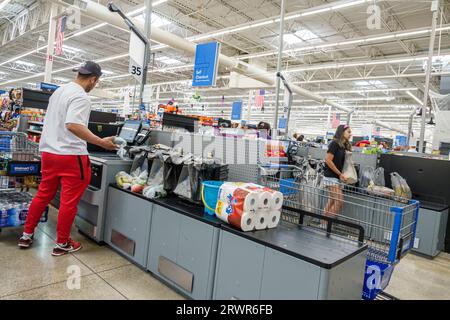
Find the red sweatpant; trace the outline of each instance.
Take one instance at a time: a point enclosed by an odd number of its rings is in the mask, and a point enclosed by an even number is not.
[[[42,179],[38,191],[31,204],[28,213],[25,224],[24,232],[29,234],[33,233],[45,209],[54,197],[58,189],[61,184],[60,201],[60,206],[58,214],[57,231],[57,243],[63,243],[67,242],[70,236],[70,231],[77,212],[77,207],[84,191],[90,182],[91,176],[90,161],[87,155],[78,156],[76,155],[60,155],[44,152],[42,154]]]

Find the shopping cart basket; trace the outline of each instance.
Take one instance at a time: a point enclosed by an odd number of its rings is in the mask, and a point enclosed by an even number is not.
[[[24,223],[27,215],[32,196],[29,192],[30,187],[37,187],[40,180],[40,158],[37,144],[28,140],[26,134],[22,133],[4,132],[0,132],[0,228],[17,226]],[[46,223],[48,215],[48,207],[40,221]]]
[[[305,221],[300,221],[298,210],[318,214],[324,216],[331,216],[339,220],[359,225],[364,228],[364,242],[368,245],[368,249],[363,294],[363,299],[374,299],[379,292],[385,289],[388,284],[395,265],[406,254],[410,251],[414,243],[419,206],[419,202],[393,196],[386,196],[371,193],[366,189],[340,184],[338,192],[321,182],[317,185],[305,184],[301,168],[290,166],[285,167],[272,165],[260,167],[260,174],[261,184],[280,191],[285,195],[284,205],[297,210],[283,210],[282,220],[297,224],[301,222],[312,227],[325,229],[323,222],[319,219],[309,219]],[[335,234],[356,240],[359,235],[353,229],[338,225],[330,231]],[[336,213],[329,204],[338,203],[341,208]]]

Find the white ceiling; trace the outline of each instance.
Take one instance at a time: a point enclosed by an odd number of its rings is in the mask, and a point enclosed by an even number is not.
[[[315,7],[342,2],[317,0],[286,0],[285,41],[282,68],[290,81],[345,106],[357,108],[352,119],[356,127],[372,119],[377,119],[406,128],[408,116],[419,104],[404,88],[410,88],[413,95],[421,100],[425,81],[424,62],[428,54],[429,32],[420,30],[430,29],[431,23],[430,1],[415,0],[375,1],[381,9],[381,29],[372,30],[367,27],[369,2],[291,19],[292,15]],[[259,23],[280,16],[280,0],[168,0],[154,7],[154,25],[184,38],[200,38],[199,42],[215,40],[222,42],[222,53],[249,62],[245,56],[263,55],[259,62],[267,65],[268,72],[275,72],[279,37],[279,23]],[[29,85],[43,80],[43,76],[36,76],[44,71],[46,48],[36,51],[47,44],[49,2],[40,0],[10,0],[0,13],[0,88]],[[81,30],[91,30],[80,35],[80,30],[67,30],[64,44],[68,47],[63,56],[55,58],[53,79],[55,83],[68,81],[74,77],[69,68],[88,59],[104,61],[100,63],[107,72],[100,84],[100,88],[118,91],[125,86],[135,87],[134,80],[128,75],[128,48],[129,32],[107,24],[90,31],[101,22],[84,15],[81,19]],[[187,110],[209,115],[230,116],[231,102],[242,99],[247,106],[249,90],[228,88],[229,71],[220,67],[218,88],[197,91],[203,98],[198,104],[190,98],[195,90],[191,87],[193,57],[184,53],[167,47],[158,49],[158,43],[151,43],[154,47],[148,80],[153,85],[161,84],[159,102],[163,103],[174,97]],[[292,125],[309,130],[326,126],[328,107],[295,95]],[[445,31],[438,32],[435,44],[435,55],[450,55],[450,0],[441,0],[442,15],[438,20],[438,27],[443,26]],[[274,89],[266,89],[265,111],[253,110],[251,120],[256,121],[273,119]],[[127,13],[143,7],[143,0],[131,1],[114,1]],[[95,104],[115,108],[123,106],[123,100],[110,100],[94,99]],[[432,70],[437,73],[450,72],[450,68],[442,69],[442,64],[436,60]],[[431,89],[438,92],[440,75],[432,76]],[[21,64],[14,58],[26,54],[18,60],[29,64]],[[213,37],[206,38],[202,35],[212,33]],[[13,34],[11,27],[15,22],[16,28]],[[383,36],[401,34],[396,38]],[[418,130],[418,118],[413,126]],[[232,30],[250,25],[247,29]],[[105,6],[107,1],[99,0]]]

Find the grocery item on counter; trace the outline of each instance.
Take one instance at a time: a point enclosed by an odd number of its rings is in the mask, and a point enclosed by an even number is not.
[[[264,210],[260,210],[256,213],[255,218],[255,229],[258,230],[263,230],[267,228],[268,226],[268,222],[269,216],[268,214],[269,210],[265,209]]]
[[[372,180],[367,188],[367,189],[371,194],[380,196],[391,197],[395,196],[395,191],[392,189],[382,186],[376,186]]]
[[[144,188],[142,192],[144,196],[151,199],[164,197],[168,194],[167,193],[164,189],[163,185],[158,185],[156,186],[148,186]]]
[[[130,189],[132,185],[133,179],[133,177],[127,173],[123,171],[119,171],[115,176],[115,180],[117,185],[122,188],[125,189]]]
[[[269,229],[274,228],[278,225],[281,219],[281,210],[273,210],[269,212],[268,217],[269,215],[268,223],[268,227]]]
[[[218,218],[244,231],[248,231],[253,230],[253,227],[258,230],[266,229],[268,227],[272,212],[280,211],[283,200],[283,196],[280,192],[255,184],[250,183],[226,182],[220,186],[215,214]],[[272,228],[277,226],[278,222],[271,224]]]

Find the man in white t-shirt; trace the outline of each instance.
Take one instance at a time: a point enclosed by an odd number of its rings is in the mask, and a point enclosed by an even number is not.
[[[61,87],[56,90],[50,98],[44,122],[40,143],[40,150],[42,154],[42,178],[38,191],[31,204],[26,220],[23,234],[19,241],[19,247],[28,248],[32,244],[34,231],[45,209],[54,197],[60,185],[61,186],[60,205],[58,215],[56,244],[51,255],[60,256],[81,249],[81,244],[70,238],[70,231],[77,211],[77,207],[83,193],[90,181],[91,175],[90,162],[87,149],[87,142],[101,147],[108,150],[114,150],[118,148],[113,142],[114,137],[100,138],[87,129],[91,108],[90,98],[87,94],[95,87],[102,73],[101,68],[97,63],[88,60],[81,67],[74,70],[78,72],[75,81]]]

